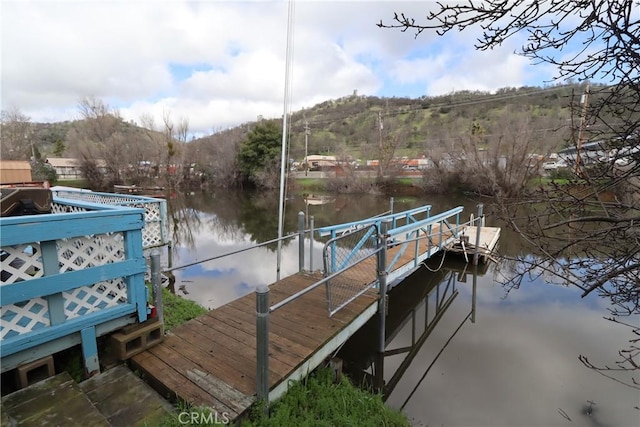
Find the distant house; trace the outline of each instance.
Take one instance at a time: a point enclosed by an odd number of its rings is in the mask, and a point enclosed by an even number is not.
[[[0,183],[4,184],[9,183],[26,183],[32,181],[31,165],[28,161],[6,160],[0,160]]]
[[[46,162],[53,167],[57,174],[59,180],[66,180],[81,179],[82,175],[79,160],[72,158],[55,158],[51,157],[47,158]]]
[[[82,179],[83,177],[81,169],[81,163],[79,159],[71,158],[59,158],[49,157],[46,161],[56,172],[59,180],[67,180]],[[106,172],[106,161],[97,158],[96,163],[98,167],[102,172]]]
[[[314,155],[310,155],[304,158],[304,162],[306,163],[309,170],[315,170],[330,169],[336,167],[337,160],[335,156]]]

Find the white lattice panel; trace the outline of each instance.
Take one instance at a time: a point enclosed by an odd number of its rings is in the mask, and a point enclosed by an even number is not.
[[[64,309],[67,319],[85,315],[102,309],[113,307],[127,302],[127,285],[121,277],[110,281],[100,282],[90,286],[80,287],[68,292],[63,292],[64,302]]]
[[[64,198],[89,202],[99,204],[123,206],[145,209],[145,213],[144,217],[145,225],[142,230],[143,242],[143,248],[159,246],[169,243],[163,240],[168,233],[163,232],[162,202],[141,198],[136,196],[118,195],[113,195],[105,193],[100,193],[77,191],[64,191],[60,190],[56,192],[58,196]],[[54,203],[52,209],[53,213],[76,212],[86,211],[88,209],[74,207],[61,204]]]
[[[28,280],[35,278],[42,277],[44,273],[43,269],[41,249],[38,243],[24,244],[9,246],[3,246],[0,252],[0,258],[2,262],[1,273],[1,284],[3,285]]]
[[[154,204],[146,204],[139,207],[141,207],[145,208],[146,213],[145,214],[145,221],[150,222],[157,222],[161,221],[161,219],[160,204],[156,203],[152,203]]]
[[[60,266],[60,272],[81,270],[87,268],[122,261],[125,259],[124,240],[122,233],[111,233],[92,236],[87,236],[61,240],[57,241]]]
[[[64,204],[56,203],[55,202],[51,205],[52,209],[52,213],[59,213],[80,212],[85,212],[88,210],[87,209],[80,207],[76,206],[72,206]]]
[[[161,223],[157,222],[153,223],[147,223],[142,233],[143,244],[143,248],[158,246],[164,244],[162,237],[161,228]]]
[[[28,301],[20,303],[7,305],[0,307],[0,339],[4,339],[30,332],[37,329],[49,326],[50,324],[48,313],[48,303],[42,298],[35,298]]]

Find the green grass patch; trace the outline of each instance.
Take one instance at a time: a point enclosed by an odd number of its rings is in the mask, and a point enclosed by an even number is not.
[[[77,179],[79,180],[57,180],[57,185],[83,189],[81,188],[87,188],[87,184],[86,180],[82,179]]]
[[[326,179],[308,178],[299,178],[295,179],[295,183],[297,190],[304,191],[320,191],[326,189]]]
[[[394,182],[395,184],[400,185],[405,185],[410,186],[414,185],[417,180],[421,180],[423,176],[418,176],[414,178],[410,177],[395,178]]]
[[[207,309],[192,301],[173,294],[167,288],[162,287],[163,310],[164,324],[165,330],[170,330],[174,327],[184,323],[203,314],[207,313]],[[150,283],[146,283],[149,289],[149,301],[152,305],[152,287]]]
[[[568,184],[571,180],[564,178],[559,178],[539,177],[535,177],[530,180],[530,186],[541,186],[554,184],[557,185],[564,185]]]
[[[339,383],[333,383],[333,372],[327,368],[319,368],[303,381],[294,382],[282,398],[271,405],[269,418],[264,414],[260,405],[256,405],[252,411],[249,419],[240,423],[242,427],[265,426],[407,426],[411,425],[402,413],[386,406],[383,401],[382,396],[357,388],[344,375]]]
[[[192,301],[173,294],[167,289],[163,287],[162,289],[163,297],[163,311],[165,327],[166,330],[170,330],[174,327],[186,322],[203,314],[207,313],[207,309]]]

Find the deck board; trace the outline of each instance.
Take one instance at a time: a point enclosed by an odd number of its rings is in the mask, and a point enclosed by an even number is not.
[[[164,390],[169,390],[183,400],[192,404],[209,406],[220,414],[225,412],[233,419],[245,411],[255,398],[256,382],[256,294],[253,292],[177,327],[169,333],[161,344],[134,356],[131,360],[134,367],[141,370]],[[302,368],[313,355],[337,337],[342,337],[345,330],[377,301],[377,289],[370,289],[329,318],[326,287],[321,285],[303,296],[271,313],[269,317],[269,389],[273,389]],[[298,273],[270,285],[269,302],[271,306],[317,282],[322,276],[318,274]],[[376,280],[376,261],[374,257],[355,266],[334,281],[333,285],[343,284],[351,289],[364,289]],[[401,266],[414,262],[415,245],[410,243],[395,265]],[[388,250],[387,259],[388,266],[403,246],[399,245]],[[427,250],[427,239],[419,243],[421,254]]]

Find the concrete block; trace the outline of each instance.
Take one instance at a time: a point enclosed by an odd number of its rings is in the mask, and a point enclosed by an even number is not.
[[[19,389],[23,389],[30,385],[51,377],[55,375],[54,361],[52,355],[50,355],[37,360],[17,367],[16,370],[16,380]]]
[[[150,319],[143,323],[135,325],[130,325],[111,335],[111,341],[113,350],[116,356],[120,360],[125,360],[161,342],[164,336],[163,324],[159,322],[157,318]]]

